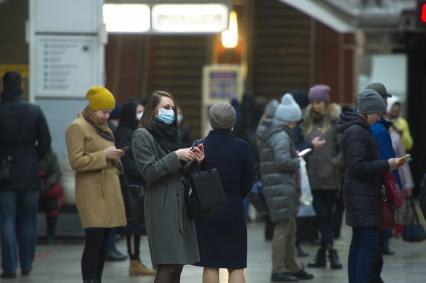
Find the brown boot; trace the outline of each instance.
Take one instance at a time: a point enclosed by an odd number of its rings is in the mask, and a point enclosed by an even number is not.
[[[141,263],[139,260],[131,260],[130,262],[129,271],[129,275],[132,276],[144,276],[144,275],[148,276],[152,276],[156,275],[156,270],[150,268]]]

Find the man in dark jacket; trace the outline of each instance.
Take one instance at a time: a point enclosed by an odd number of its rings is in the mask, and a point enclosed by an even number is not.
[[[22,81],[19,73],[9,72],[3,76],[3,90],[1,94],[0,109],[0,155],[11,157],[11,179],[1,183],[0,196],[1,241],[3,278],[16,278],[17,260],[17,249],[19,253],[20,268],[23,276],[28,276],[31,271],[35,252],[36,240],[36,222],[38,207],[38,197],[40,185],[40,180],[38,174],[38,163],[44,156],[50,147],[51,138],[46,120],[40,108],[29,103],[21,101],[22,87]]]
[[[384,173],[393,170],[404,164],[404,159],[392,158],[385,160],[380,160],[376,143],[370,129],[371,125],[378,121],[381,115],[386,110],[384,101],[376,91],[371,89],[366,89],[357,96],[357,112],[347,112],[342,114],[339,122],[338,129],[343,134],[342,145],[345,167],[343,191],[344,202],[347,210],[346,215],[346,224],[352,227],[353,232],[348,261],[348,275],[350,283],[361,282],[370,282],[375,256],[379,249],[379,199]]]

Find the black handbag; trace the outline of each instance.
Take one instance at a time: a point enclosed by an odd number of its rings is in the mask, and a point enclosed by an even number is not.
[[[144,213],[144,191],[143,186],[139,185],[128,184],[126,176],[124,174],[120,176],[121,184],[121,188],[125,209],[127,221],[130,224],[145,224]]]
[[[409,200],[410,206],[414,215],[414,221],[411,221],[411,223],[406,223],[404,226],[402,236],[403,240],[409,242],[420,242],[426,239],[426,233],[424,228],[419,222],[419,220],[417,212],[412,199]]]
[[[248,199],[250,203],[254,206],[258,215],[267,215],[269,214],[269,210],[266,201],[263,191],[263,187],[261,182],[262,181],[258,180],[253,183],[250,193],[248,195]]]
[[[196,166],[190,173],[185,175],[184,186],[185,184],[185,201],[189,218],[195,220],[204,218],[221,208],[225,206],[227,201],[219,174],[216,168],[205,170],[200,170],[198,166]]]

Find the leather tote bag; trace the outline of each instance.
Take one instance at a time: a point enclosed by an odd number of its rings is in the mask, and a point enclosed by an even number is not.
[[[197,165],[185,179],[185,200],[188,212],[189,219],[198,219],[206,217],[226,205],[226,196],[225,196],[221,180],[218,172],[216,168],[205,170],[200,170]]]

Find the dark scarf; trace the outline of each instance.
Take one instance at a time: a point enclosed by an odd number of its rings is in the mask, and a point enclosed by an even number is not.
[[[174,125],[168,125],[156,119],[154,119],[151,124],[151,128],[148,130],[161,147],[167,152],[171,152],[176,150],[181,147],[178,130]]]
[[[115,140],[113,135],[110,129],[106,123],[101,123],[98,118],[94,112],[90,110],[89,110],[87,106],[82,113],[82,114],[84,118],[89,124],[95,128],[98,135],[108,141],[114,142]]]
[[[314,122],[318,123],[322,123],[323,122],[325,118],[325,114],[319,113],[315,111],[311,111],[312,117],[314,121]]]

